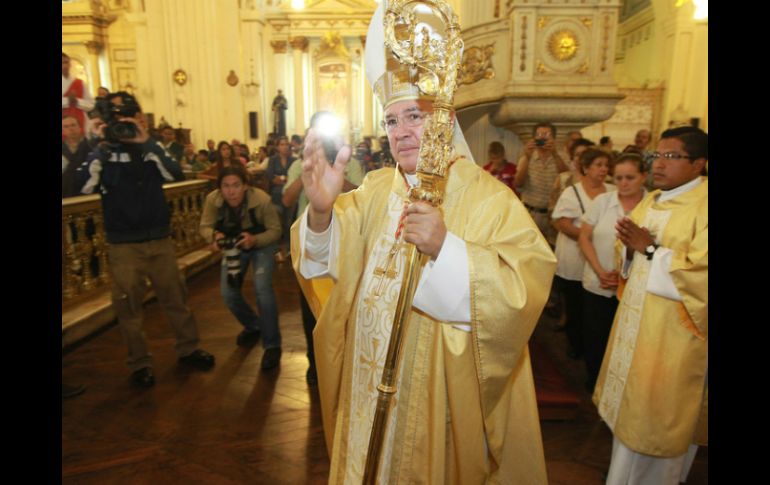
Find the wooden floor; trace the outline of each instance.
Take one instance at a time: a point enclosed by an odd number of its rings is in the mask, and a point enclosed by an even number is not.
[[[179,370],[173,350],[174,339],[168,323],[156,302],[146,305],[145,330],[154,359],[156,387],[145,390],[132,387],[124,360],[126,351],[116,325],[65,353],[62,363],[62,381],[87,385],[85,394],[62,401],[62,482],[82,484],[156,484],[175,483],[226,484],[230,483],[307,484],[326,483],[329,467],[323,438],[318,397],[305,383],[306,360],[297,286],[288,262],[278,265],[275,278],[283,343],[282,367],[266,373],[259,370],[262,346],[246,349],[235,346],[235,337],[241,328],[220,300],[217,267],[210,268],[189,280],[189,304],[197,318],[202,347],[217,356],[217,366],[209,372]],[[581,387],[585,375],[581,364],[564,356],[565,334],[554,331],[554,324],[544,316],[532,337],[543,344],[584,400],[575,421],[541,423],[549,478],[551,484],[601,484],[609,463],[612,436],[599,418],[587,392]],[[687,484],[707,484],[708,450],[700,448]],[[247,281],[248,299],[255,301]]]

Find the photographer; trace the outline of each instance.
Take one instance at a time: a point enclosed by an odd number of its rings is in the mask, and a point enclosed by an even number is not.
[[[100,138],[104,138],[77,171],[82,193],[89,194],[98,189],[101,193],[104,227],[109,245],[108,252],[110,274],[113,283],[112,301],[123,336],[128,346],[128,363],[135,384],[146,388],[154,385],[151,356],[142,329],[142,307],[146,289],[145,278],[149,277],[158,299],[169,319],[176,334],[175,349],[181,364],[205,370],[213,367],[215,360],[211,354],[196,348],[199,340],[196,322],[186,303],[185,283],[178,270],[174,244],[170,237],[170,212],[162,187],[163,183],[184,179],[183,175],[178,165],[157,142],[152,141],[147,132],[145,119],[135,98],[126,92],[118,92],[108,96],[111,106],[105,124],[99,127]]]
[[[523,154],[518,161],[514,184],[521,194],[521,200],[549,244],[555,245],[556,232],[551,225],[548,203],[551,190],[559,173],[570,170],[555,149],[556,127],[550,123],[542,122],[535,125],[532,132],[532,138],[525,145]]]
[[[248,345],[256,343],[262,332],[265,351],[260,367],[266,370],[276,367],[280,363],[281,351],[281,339],[276,301],[272,283],[275,246],[281,235],[281,222],[269,195],[260,189],[248,186],[248,175],[245,168],[238,163],[224,168],[219,172],[216,190],[209,194],[205,201],[199,229],[204,239],[211,241],[213,250],[223,249],[221,277],[221,292],[227,306],[245,329],[237,336],[236,345]],[[259,310],[258,316],[241,295],[242,278],[250,263]]]

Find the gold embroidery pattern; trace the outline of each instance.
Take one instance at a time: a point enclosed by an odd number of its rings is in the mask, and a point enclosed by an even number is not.
[[[350,409],[350,427],[348,431],[348,457],[344,483],[358,483],[362,480],[375,406],[378,395],[376,387],[382,374],[396,305],[401,284],[402,270],[405,263],[402,248],[393,259],[396,276],[392,278],[375,275],[375,269],[387,265],[388,254],[395,241],[394,236],[403,208],[403,200],[394,193],[389,193],[388,218],[367,262],[357,305],[354,348],[355,362],[352,373]],[[383,463],[389,463],[392,451],[392,434],[387,432],[383,449]],[[387,483],[387,467],[383,467],[378,483]],[[395,429],[396,413],[392,413],[387,430]],[[375,294],[381,284],[382,288],[379,296]]]
[[[642,314],[651,264],[643,254],[635,253],[630,272],[630,277],[626,286],[619,308],[618,326],[599,405],[599,412],[610,428],[614,430],[628,375],[634,355]],[[648,228],[659,244],[659,239],[670,217],[670,211],[660,211],[649,208],[642,226]]]

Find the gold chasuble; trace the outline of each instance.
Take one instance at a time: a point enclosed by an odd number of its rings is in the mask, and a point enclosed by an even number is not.
[[[482,483],[547,484],[535,394],[527,343],[547,298],[556,264],[554,255],[523,206],[513,192],[466,158],[458,158],[450,168],[443,207],[446,229],[466,242],[468,257],[471,309],[470,333],[450,322],[438,321],[412,306],[394,403],[384,442],[382,465],[377,483],[406,484],[477,484]],[[408,197],[404,177],[394,168],[384,168],[369,173],[360,188],[338,196],[333,213],[340,229],[339,277],[313,331],[325,436],[331,459],[329,484],[361,484],[380,379],[403,272],[404,252],[397,243],[395,256],[390,257],[400,216]],[[312,286],[299,274],[299,218],[292,228],[292,260],[304,292],[312,293]]]
[[[686,453],[690,444],[708,445],[708,399],[707,371],[708,365],[708,180],[704,178],[701,184],[689,191],[664,202],[657,202],[661,190],[650,193],[629,215],[637,225],[648,228],[658,244],[673,251],[670,275],[683,301],[661,297],[647,291],[651,262],[642,254],[635,252],[628,279],[618,290],[620,302],[593,397],[599,413],[619,440],[634,452],[661,457],[675,457]],[[622,244],[617,243],[618,257],[624,257]]]

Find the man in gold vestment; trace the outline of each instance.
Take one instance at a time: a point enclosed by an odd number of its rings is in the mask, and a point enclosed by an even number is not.
[[[475,164],[456,121],[454,127],[454,162],[449,170],[443,205],[438,209],[424,203],[408,204],[407,190],[417,182],[415,172],[425,119],[433,105],[419,94],[409,73],[391,58],[385,67],[381,4],[372,19],[366,45],[367,75],[385,110],[384,126],[398,167],[371,171],[357,190],[340,195],[345,167],[352,150],[343,146],[332,166],[326,161],[318,134],[312,128],[307,135],[302,178],[310,204],[292,228],[292,257],[302,288],[308,291],[310,278],[329,275],[337,282],[320,314],[314,336],[325,435],[331,458],[329,483],[361,484],[380,380],[405,262],[405,241],[432,257],[422,270],[404,338],[403,356],[396,381],[397,389],[383,442],[383,457],[376,483],[474,484],[478,483],[547,484],[537,409],[527,344],[547,297],[556,261],[546,241],[514,193]],[[310,295],[311,306],[319,300]]]
[[[415,173],[425,118],[432,110],[432,103],[420,95],[409,72],[391,58],[385,66],[381,5],[371,21],[366,46],[367,75],[385,109],[384,124],[398,167],[371,171],[357,190],[340,195],[345,167],[350,159],[350,147],[342,147],[332,166],[327,162],[317,133],[313,129],[307,135],[302,179],[310,204],[292,228],[292,259],[304,289],[309,288],[308,278],[330,275],[336,284],[318,319],[314,337],[324,429],[331,460],[329,483],[361,483],[381,375],[405,264],[405,243],[411,243],[432,258],[422,270],[404,339],[403,356],[396,381],[397,390],[383,442],[383,453],[377,483],[471,484],[476,483],[547,484],[535,394],[527,344],[548,295],[556,261],[546,241],[514,193],[475,164],[456,121],[454,127],[454,162],[449,169],[444,201],[440,210],[424,203],[408,204],[407,190],[417,182]]]
[[[620,302],[593,397],[599,413],[614,434],[612,457],[607,484],[636,484],[675,485],[685,480],[698,445],[707,445],[708,361],[708,178],[701,176],[708,159],[708,135],[697,128],[681,127],[665,131],[653,157],[652,176],[657,189],[640,202],[628,218],[621,219],[617,225],[623,280],[619,289]]]

